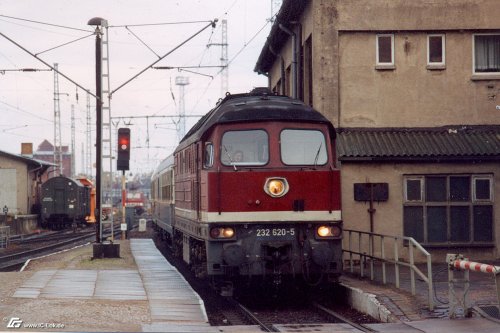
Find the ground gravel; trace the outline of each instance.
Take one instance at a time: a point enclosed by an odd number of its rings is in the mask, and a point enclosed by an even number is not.
[[[133,301],[86,299],[69,299],[59,298],[55,299],[39,298],[12,298],[13,293],[37,271],[51,269],[86,269],[93,270],[126,269],[137,269],[130,250],[129,241],[120,241],[120,252],[121,258],[92,260],[92,244],[80,247],[54,255],[31,261],[23,272],[0,272],[0,331],[7,331],[7,322],[13,317],[22,319],[23,323],[62,324],[63,328],[21,329],[25,331],[100,331],[131,332],[141,331],[141,324],[151,324],[151,318],[147,301]]]

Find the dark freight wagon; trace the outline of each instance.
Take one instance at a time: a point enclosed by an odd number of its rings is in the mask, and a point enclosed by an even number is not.
[[[42,222],[42,227],[59,228],[63,228],[72,225],[72,223],[80,224],[87,223],[91,214],[92,183],[84,179],[76,179],[60,176],[47,180],[42,186],[41,202],[42,208],[41,212]]]

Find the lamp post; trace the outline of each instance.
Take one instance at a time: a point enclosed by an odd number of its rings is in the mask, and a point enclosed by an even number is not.
[[[7,217],[8,211],[8,207],[5,205],[3,208],[3,212],[5,216],[4,223],[5,226],[7,223]]]
[[[101,243],[101,237],[100,233],[102,213],[101,205],[102,191],[101,181],[102,177],[102,77],[102,32],[101,28],[107,25],[107,21],[102,18],[96,17],[88,20],[88,25],[95,26],[96,41],[95,45],[96,49],[95,55],[96,59],[96,215],[96,243]]]

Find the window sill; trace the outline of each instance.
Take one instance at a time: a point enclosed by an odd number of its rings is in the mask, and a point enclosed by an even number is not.
[[[446,69],[446,65],[442,64],[428,64],[426,67],[427,70],[444,70]]]
[[[375,69],[378,70],[394,70],[396,69],[395,65],[386,64],[388,65],[380,64],[379,64],[375,66]]]
[[[500,80],[500,73],[498,74],[474,74],[471,76],[471,80],[474,81],[479,81],[496,80]]]

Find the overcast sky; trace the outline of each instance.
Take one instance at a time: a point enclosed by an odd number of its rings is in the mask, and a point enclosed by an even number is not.
[[[183,46],[154,66],[220,66],[222,46],[208,44],[222,44],[221,20],[227,19],[228,58],[230,62],[228,74],[229,91],[233,93],[246,92],[257,86],[267,86],[267,78],[256,74],[253,69],[270,30],[271,4],[280,2],[273,0],[44,0],[0,0],[0,32],[51,65],[57,62],[59,70],[83,87],[95,93],[95,44],[94,27],[87,25],[90,18],[99,17],[106,19],[109,25],[110,73],[112,91],[166,54],[207,25],[210,20],[219,19],[215,29],[207,28]],[[54,142],[53,114],[54,110],[54,71],[21,72],[16,70],[27,68],[47,70],[45,65],[0,35],[0,150],[18,154],[22,142],[32,142],[35,150],[44,139]],[[112,100],[112,117],[175,115],[179,112],[179,86],[175,84],[176,76],[188,77],[189,85],[185,86],[185,108],[187,116],[203,114],[212,108],[221,96],[221,81],[220,68],[187,68],[188,71],[150,69],[114,93]],[[122,119],[117,127],[126,127],[125,123],[130,124],[133,141],[131,167],[135,172],[147,172],[175,149],[177,138],[172,118],[150,118],[149,123],[149,137],[145,119]],[[59,75],[59,93],[62,129],[62,143],[69,146],[71,142],[71,104],[75,108],[77,172],[82,168],[82,146],[85,142],[87,100],[86,92]],[[92,139],[95,140],[95,99],[91,97],[92,121]],[[187,118],[187,130],[196,122],[197,118]],[[52,24],[39,24],[29,21],[34,21]],[[150,149],[146,149],[148,137]]]

